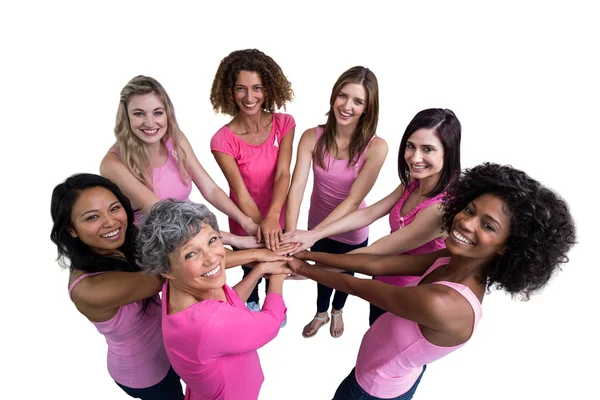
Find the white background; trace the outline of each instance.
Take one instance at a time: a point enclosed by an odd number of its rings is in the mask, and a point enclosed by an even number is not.
[[[598,357],[596,327],[598,267],[591,248],[599,221],[592,195],[597,189],[599,64],[597,60],[599,29],[592,2],[504,2],[493,5],[459,2],[422,2],[391,6],[392,2],[304,2],[216,1],[205,4],[162,2],[19,2],[0,11],[1,83],[0,109],[3,134],[2,181],[3,312],[1,334],[2,398],[127,399],[105,371],[106,343],[93,326],[78,313],[67,297],[67,274],[55,262],[56,251],[49,239],[51,189],[69,175],[79,172],[97,173],[100,160],[113,142],[113,126],[121,89],[134,75],[145,74],[160,80],[172,98],[180,124],[205,168],[226,191],[228,187],[209,150],[209,139],[229,118],[215,115],[208,100],[211,83],[220,60],[235,49],[258,48],[276,59],[292,83],[296,97],[287,110],[297,121],[295,146],[303,130],[325,121],[331,87],[342,72],[355,65],[365,65],[377,73],[380,89],[380,116],[378,132],[391,148],[377,183],[367,199],[370,205],[397,186],[396,161],[400,137],[413,115],[423,108],[440,107],[453,109],[463,124],[462,165],[469,168],[484,161],[512,164],[561,193],[569,203],[578,227],[579,244],[570,253],[571,260],[543,293],[524,304],[497,292],[485,298],[483,320],[469,345],[429,366],[414,399],[454,398],[473,399],[594,398]],[[357,298],[350,298],[345,309],[346,332],[341,339],[330,338],[327,325],[315,338],[302,339],[301,330],[315,312],[316,286],[311,280],[285,283],[284,295],[288,308],[288,324],[273,341],[259,351],[265,377],[260,399],[330,399],[339,383],[353,367],[362,336],[367,328],[368,304]],[[371,242],[389,231],[385,218],[371,225]],[[305,224],[310,190],[308,186],[300,220]],[[241,271],[229,271],[228,282],[234,284],[241,278]],[[195,188],[191,200],[203,201]],[[219,223],[226,228],[226,218],[219,213]]]

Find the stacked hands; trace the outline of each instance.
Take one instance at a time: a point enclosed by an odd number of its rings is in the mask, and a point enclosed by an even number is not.
[[[287,243],[280,244],[278,249],[259,248],[254,251],[257,251],[256,259],[258,263],[254,268],[260,268],[263,276],[270,278],[274,276],[282,276],[288,280],[303,280],[308,279],[303,276],[299,275],[298,271],[304,264],[304,257],[309,260],[308,251],[304,251],[296,253],[299,243]],[[294,257],[290,255],[295,253]]]
[[[256,258],[258,263],[254,268],[261,268],[262,275],[269,278],[276,276],[284,277],[287,280],[306,280],[307,278],[301,274],[301,269],[310,265],[305,261],[313,261],[308,250],[297,250],[303,246],[299,243],[285,243],[280,245],[279,250],[270,250],[266,248],[260,248],[255,250],[258,252]],[[342,272],[343,270],[331,267],[325,267],[326,270],[334,272]]]

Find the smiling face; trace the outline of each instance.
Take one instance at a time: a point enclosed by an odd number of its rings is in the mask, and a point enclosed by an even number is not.
[[[199,233],[169,254],[170,272],[162,276],[174,282],[184,290],[191,293],[197,293],[203,291],[218,289],[223,287],[226,281],[225,270],[225,249],[216,231],[208,225],[203,225]]]
[[[233,89],[235,103],[237,104],[240,113],[250,116],[257,115],[261,111],[265,98],[261,79],[257,72],[244,71],[240,71]]]
[[[347,126],[356,126],[360,118],[366,110],[367,94],[363,85],[354,83],[348,83],[343,86],[337,95],[332,106],[336,121],[338,125]]]
[[[404,155],[405,160],[410,171],[410,176],[415,179],[423,179],[437,175],[440,176],[444,165],[444,148],[442,143],[435,133],[434,129],[422,128],[415,131],[407,140]]]
[[[147,144],[151,144],[158,143],[164,136],[167,132],[168,124],[167,116],[164,105],[159,96],[154,93],[131,95],[127,108],[128,115],[130,123],[130,127],[134,134],[143,142]]]
[[[470,202],[461,212],[456,215],[449,235],[446,241],[447,249],[454,254],[470,258],[494,258],[505,251],[507,243],[511,230],[510,217],[506,212],[506,205],[500,197],[492,194],[484,194]]]
[[[127,215],[125,210],[114,194],[109,190],[103,187],[95,187],[83,190],[75,202],[71,214],[71,227],[69,231],[72,237],[77,237],[93,251],[99,254],[107,255],[112,254],[123,245],[128,224]]]

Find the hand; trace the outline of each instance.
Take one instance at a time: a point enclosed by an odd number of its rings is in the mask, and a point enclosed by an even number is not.
[[[293,272],[287,266],[287,262],[283,261],[274,261],[272,262],[264,262],[257,265],[256,267],[260,269],[263,275],[285,275],[284,278]]]
[[[264,248],[264,243],[259,243],[256,236],[241,236],[233,235],[234,239],[232,244],[239,249],[245,249]]]
[[[279,249],[273,252],[278,255],[288,255],[288,254],[296,249],[298,245],[297,243],[288,243],[284,244],[280,243],[279,245]]]
[[[260,226],[253,221],[249,216],[246,221],[242,224],[241,225],[244,230],[248,235],[249,236],[256,236],[260,229]],[[258,238],[257,237],[257,242],[259,242]]]
[[[256,250],[257,254],[256,261],[259,262],[265,262],[288,261],[293,259],[290,257],[285,255],[285,253],[281,254],[278,252],[274,252],[265,248]]]
[[[281,227],[279,223],[279,216],[269,215],[262,222],[260,228],[263,240],[267,248],[273,250],[278,250],[279,246],[279,242],[282,238],[282,231]]]
[[[312,260],[311,259],[311,252],[306,250],[305,250],[294,254],[293,256],[299,259],[303,260],[314,261]]]
[[[283,235],[282,243],[296,243],[298,244],[297,248],[289,253],[289,255],[294,255],[309,248],[313,246],[318,239],[313,231],[297,230],[293,230],[295,231],[288,232]]]
[[[288,265],[289,267],[292,271],[294,275],[299,274],[301,269],[305,264],[305,262],[295,257],[293,257],[291,261],[288,261]]]

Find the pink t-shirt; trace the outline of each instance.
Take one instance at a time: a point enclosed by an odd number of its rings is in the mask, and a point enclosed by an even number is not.
[[[432,205],[442,203],[447,192],[441,193],[420,203],[405,215],[401,216],[401,211],[402,207],[412,192],[418,188],[419,182],[415,180],[405,189],[400,199],[390,212],[389,219],[391,233],[403,228],[411,223],[419,212]],[[439,237],[413,249],[407,251],[401,254],[424,254],[436,251],[445,248],[445,238]],[[412,276],[379,276],[374,279],[393,285],[402,287],[407,286],[411,281],[416,281],[420,277]]]
[[[417,323],[397,316],[388,312],[377,319],[364,336],[361,345],[357,359],[355,374],[356,380],[363,389],[372,396],[383,398],[393,398],[401,395],[411,388],[422,371],[422,366],[439,359],[465,345],[470,339],[459,345],[450,347],[437,346],[429,342],[423,337]],[[481,304],[478,298],[468,287],[458,283],[443,281],[434,283],[451,287],[464,296],[473,309],[474,315],[473,333],[476,328],[482,314]],[[416,286],[426,276],[440,266],[448,264],[450,257],[438,258],[421,278],[408,284],[408,286]]]
[[[147,388],[160,382],[167,375],[170,365],[163,343],[161,328],[161,298],[156,294],[153,298],[156,303],[150,301],[146,310],[143,312],[143,302],[139,301],[119,307],[116,315],[108,321],[100,322],[91,322],[105,338],[108,346],[107,365],[110,376],[120,384],[132,388]],[[81,274],[69,287],[69,296],[71,296],[72,289],[84,278],[102,273]]]
[[[213,300],[204,300],[174,314],[167,314],[169,293],[168,282],[163,285],[163,313],[162,328],[164,341],[168,356],[175,371],[186,384],[185,400],[257,400],[264,377],[256,350],[275,338],[284,319],[286,308],[281,295],[272,293],[267,294],[261,313],[248,310],[235,291],[225,284],[223,288],[228,302]]]
[[[288,132],[295,127],[295,121],[291,115],[280,113],[274,113],[270,135],[265,142],[259,145],[248,144],[226,126],[222,127],[211,139],[211,151],[217,151],[233,157],[236,162],[245,185],[251,197],[256,204],[264,219],[270,207],[273,197],[276,169],[280,143]],[[230,232],[240,236],[248,235],[237,222],[229,218]],[[280,224],[283,229],[285,221],[285,204],[280,213]],[[235,204],[239,204],[234,192],[230,189],[230,197]]]
[[[325,148],[324,155],[324,164],[326,169],[321,168],[315,159],[313,159],[313,169],[314,181],[308,218],[308,229],[311,230],[320,223],[343,201],[347,198],[352,186],[364,165],[367,148],[359,157],[355,165],[348,167],[348,160],[338,160],[331,156]],[[369,230],[367,225],[366,227],[353,231],[331,236],[328,238],[345,244],[356,245],[362,243],[368,238]],[[317,125],[316,129],[315,142],[318,141],[323,132],[323,127]],[[366,207],[366,202],[363,200],[357,209],[361,209]]]
[[[181,201],[189,201],[189,195],[191,194],[192,186],[191,180],[186,183],[182,180],[179,169],[177,153],[174,149],[171,138],[168,138],[165,144],[167,151],[167,161],[160,167],[151,169],[151,174],[154,194],[160,199],[171,198]],[[142,216],[140,212],[136,212],[134,223],[138,226]],[[111,151],[120,156],[119,150],[115,148]]]

